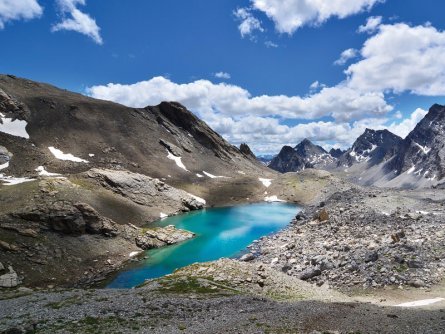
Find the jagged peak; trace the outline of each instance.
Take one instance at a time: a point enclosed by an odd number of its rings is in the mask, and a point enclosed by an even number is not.
[[[240,148],[239,148],[242,154],[243,153],[245,156],[250,157],[256,159],[256,157],[255,155],[250,148],[247,143],[242,143],[241,145],[240,143]]]

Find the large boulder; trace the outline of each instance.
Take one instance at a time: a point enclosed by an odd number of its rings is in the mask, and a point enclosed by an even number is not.
[[[8,269],[9,272],[0,276],[0,287],[3,288],[12,288],[17,286],[21,283],[19,278],[17,274],[10,265]]]

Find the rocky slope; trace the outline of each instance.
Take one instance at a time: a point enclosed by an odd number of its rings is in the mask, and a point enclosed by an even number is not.
[[[83,172],[93,167],[120,168],[158,178],[168,178],[172,186],[180,186],[185,183],[205,183],[211,179],[209,175],[230,177],[237,176],[238,171],[261,174],[267,172],[255,160],[247,159],[236,147],[232,146],[189,111],[177,103],[162,103],[158,106],[136,109],[105,101],[96,100],[79,94],[72,93],[44,84],[8,76],[0,76],[0,111],[3,121],[0,131],[1,156],[3,161],[10,159],[8,167],[2,170],[3,174],[18,176],[36,176],[35,169],[39,166],[44,166],[48,171],[62,174]]]
[[[256,261],[288,274],[318,285],[326,284],[341,290],[380,288],[389,286],[404,287],[408,286],[421,287],[429,287],[440,282],[445,277],[445,220],[443,204],[444,197],[441,192],[435,190],[430,193],[418,192],[383,191],[379,189],[352,187],[328,196],[317,205],[306,207],[304,211],[300,212],[290,227],[273,236],[264,238],[251,248],[251,253],[258,257]]]
[[[272,169],[283,173],[290,172],[295,172],[309,168],[324,169],[329,169],[335,166],[336,159],[332,155],[325,151],[322,147],[315,145],[307,139],[305,139],[294,148],[288,146],[284,146],[278,155],[272,160],[268,166]]]

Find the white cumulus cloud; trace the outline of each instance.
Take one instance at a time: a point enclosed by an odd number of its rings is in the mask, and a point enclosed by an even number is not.
[[[291,34],[301,27],[307,25],[318,25],[323,23],[332,17],[344,18],[370,9],[377,4],[385,0],[251,0],[252,7],[266,14],[269,18],[273,20],[276,28],[278,32]]]
[[[428,113],[427,111],[420,108],[417,108],[410,116],[410,117],[405,119],[398,123],[394,122],[390,125],[389,125],[387,129],[403,138],[405,138],[415,127],[427,114]]]
[[[225,72],[221,72],[223,71],[219,72],[218,72],[214,74],[215,77],[221,79],[231,79],[231,75],[229,73]]]
[[[6,23],[10,21],[19,20],[28,20],[39,17],[43,14],[43,9],[40,5],[37,0],[0,0],[0,29],[3,29]]]
[[[336,65],[342,65],[346,64],[349,60],[354,58],[357,56],[358,52],[358,50],[351,48],[342,52],[339,59],[338,59],[333,63]]]
[[[382,93],[376,92],[366,93],[360,92],[343,85],[332,87],[324,87],[318,92],[304,97],[280,95],[271,96],[267,95],[253,96],[245,89],[241,87],[224,83],[215,84],[207,80],[199,80],[189,83],[179,84],[163,77],[156,77],[149,80],[136,83],[131,85],[112,84],[90,87],[87,92],[94,97],[117,102],[128,106],[139,107],[158,104],[162,101],[178,101],[202,116],[216,113],[222,115],[236,116],[247,115],[269,116],[294,119],[304,119],[308,120],[328,116],[340,121],[351,120],[365,117],[366,115],[381,116],[392,110],[391,106],[387,104]]]
[[[382,18],[383,17],[379,16],[368,17],[366,24],[361,26],[358,28],[358,32],[363,33],[374,33],[382,23]]]
[[[348,76],[348,86],[363,91],[374,91],[399,93],[408,92],[420,95],[431,96],[445,95],[445,31],[440,31],[430,25],[411,26],[404,23],[399,23],[388,25],[380,25],[378,32],[367,40],[361,50],[361,60],[349,66],[346,72]]]
[[[233,12],[237,20],[240,21],[238,28],[242,37],[251,36],[255,31],[264,32],[264,30],[261,24],[261,21],[254,16],[249,8],[239,8]]]
[[[63,17],[62,21],[56,24],[52,27],[52,31],[56,31],[65,30],[74,31],[85,35],[91,38],[98,44],[103,44],[103,40],[100,34],[100,28],[97,24],[95,20],[89,15],[81,11],[76,7],[79,5],[86,5],[86,0],[57,0],[58,5],[62,13]]]

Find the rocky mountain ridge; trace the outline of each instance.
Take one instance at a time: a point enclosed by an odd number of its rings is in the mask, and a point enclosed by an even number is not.
[[[268,166],[272,169],[281,172],[295,172],[309,168],[324,169],[330,169],[337,160],[331,154],[324,150],[321,146],[315,145],[308,139],[305,139],[293,148],[285,145],[278,155],[274,157]]]
[[[347,179],[363,185],[373,185],[385,187],[406,188],[418,188],[436,186],[440,187],[445,174],[445,107],[437,104],[432,106],[425,117],[405,139],[403,139],[387,130],[376,130],[368,129],[356,140],[351,148],[344,152],[332,149],[329,154],[321,147],[313,153],[308,155],[307,151],[300,149],[295,149],[285,146],[277,157],[271,162],[270,167],[282,173],[299,171],[309,168],[314,168],[328,170]],[[305,140],[296,147],[318,147]],[[317,157],[310,161],[311,156]]]

